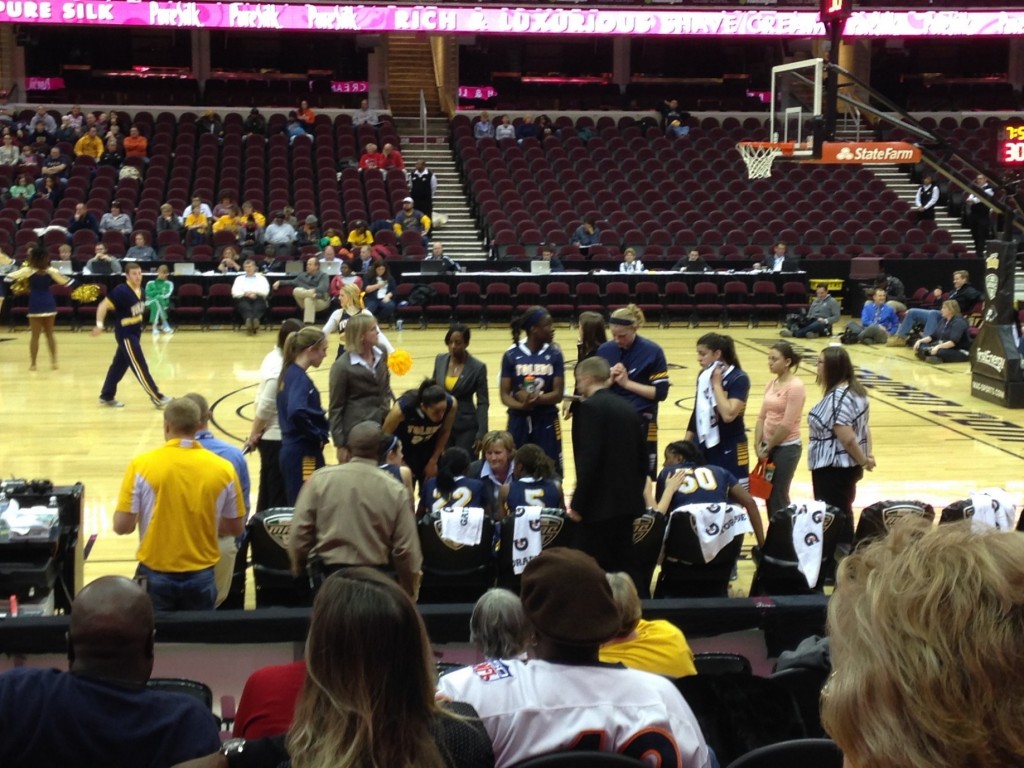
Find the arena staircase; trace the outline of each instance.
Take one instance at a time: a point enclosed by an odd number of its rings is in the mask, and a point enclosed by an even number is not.
[[[392,114],[397,117],[414,117],[419,115],[421,89],[426,101],[427,113],[430,117],[442,114],[435,78],[433,57],[430,40],[427,36],[414,33],[394,33],[387,36],[388,53],[387,62],[387,102]]]
[[[869,165],[869,169],[902,199],[913,205],[919,184],[914,182],[909,173],[897,165],[886,164],[884,165]],[[962,226],[960,219],[949,214],[944,199],[936,206],[935,227],[949,231],[953,243],[964,244],[971,253],[974,249],[973,239],[970,230]]]

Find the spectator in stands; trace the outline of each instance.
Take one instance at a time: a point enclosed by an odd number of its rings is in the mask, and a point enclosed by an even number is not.
[[[413,600],[418,594],[422,563],[422,555],[414,517],[410,513],[410,501],[403,485],[386,481],[378,466],[378,456],[382,438],[381,426],[374,421],[365,421],[352,426],[344,443],[351,458],[348,462],[315,471],[299,493],[289,534],[288,546],[293,572],[296,576],[305,573],[307,562],[311,555],[320,560],[325,575],[356,566],[394,570],[399,584]]]
[[[213,207],[212,211],[214,219],[220,218],[222,216],[232,214],[232,209],[235,204],[234,196],[229,191],[221,194],[220,201]]]
[[[149,307],[150,322],[154,338],[161,334],[172,335],[174,332],[168,321],[168,316],[174,285],[169,278],[169,267],[165,264],[161,264],[157,269],[156,279],[147,282],[145,290],[145,297],[146,303]]]
[[[374,242],[374,235],[369,229],[366,222],[360,219],[357,219],[352,222],[352,228],[348,234],[347,240],[348,248],[354,253],[364,246],[372,246]]]
[[[941,310],[941,320],[932,335],[922,336],[914,345],[913,349],[918,358],[934,364],[943,363],[968,362],[971,343],[967,322],[961,314],[959,304],[954,298],[943,302]]]
[[[242,260],[236,247],[231,245],[226,245],[221,252],[217,270],[220,274],[235,273],[242,271]]]
[[[306,271],[292,278],[276,281],[272,287],[276,290],[283,285],[290,285],[295,286],[293,296],[299,307],[303,309],[303,319],[306,324],[312,324],[315,320],[316,313],[325,310],[329,305],[329,290],[330,276],[320,270],[319,258],[312,256],[306,260]]]
[[[688,135],[690,128],[688,122],[690,118],[690,114],[680,109],[679,104],[677,99],[670,99],[662,102],[658,109],[661,114],[661,125],[662,129],[667,135],[677,138]]]
[[[329,245],[339,250],[343,250],[343,242],[338,231],[332,227],[327,227],[320,238],[318,247],[323,248]],[[341,255],[344,256],[343,252]]]
[[[288,112],[288,118],[284,130],[289,139],[289,143],[294,143],[297,137],[303,136],[307,136],[304,123],[299,118],[295,110]]]
[[[69,163],[67,158],[62,155],[60,148],[54,146],[50,151],[42,166],[41,171],[42,178],[52,177],[59,182],[64,182],[67,178]]]
[[[397,287],[396,282],[386,262],[382,260],[375,260],[370,271],[363,276],[364,288],[364,300],[366,308],[383,323],[392,322],[396,311],[396,306],[394,298]]]
[[[565,268],[560,259],[555,256],[555,247],[549,244],[545,244],[541,246],[538,256],[538,260],[550,262],[550,273],[556,273],[564,272]]]
[[[60,181],[54,176],[43,176],[42,183],[39,189],[38,197],[49,199],[55,208],[63,197],[64,192],[64,188]]]
[[[517,659],[527,661],[527,648],[533,639],[533,629],[524,612],[520,598],[516,593],[504,588],[490,588],[476,602],[470,618],[470,641],[486,660]],[[461,689],[475,672],[470,665],[446,674],[452,678],[446,684],[454,689]]]
[[[273,245],[280,254],[291,254],[296,240],[296,233],[293,227],[286,222],[283,211],[276,211],[272,223],[268,226],[263,234],[265,243]]]
[[[617,664],[671,678],[678,678],[697,674],[694,662],[694,655],[682,631],[667,620],[643,620],[641,601],[632,578],[626,573],[614,572],[606,574],[618,610],[619,624],[616,636],[601,646],[599,657],[601,662],[607,664]]]
[[[232,296],[239,314],[242,318],[249,335],[255,335],[259,330],[261,321],[267,309],[267,301],[270,291],[270,287],[265,277],[257,271],[257,266],[255,260],[251,258],[246,258],[243,265],[244,273],[235,278],[232,287]]]
[[[68,224],[69,242],[75,233],[80,230],[85,229],[91,230],[95,235],[99,236],[99,226],[93,214],[89,212],[84,203],[77,203],[73,214]]]
[[[66,116],[76,131],[80,133],[83,129],[84,121],[84,115],[79,104],[74,104]]]
[[[376,260],[373,255],[372,247],[369,245],[364,245],[359,250],[357,255],[353,260],[353,271],[360,275],[365,277],[371,270]]]
[[[940,190],[937,184],[933,183],[933,177],[929,174],[925,174],[922,179],[922,182],[915,194],[915,205],[911,210],[917,213],[917,221],[934,220],[935,216],[935,210],[940,198]]]
[[[578,247],[584,256],[588,254],[591,246],[600,244],[600,232],[597,228],[598,221],[595,216],[589,216],[576,230],[570,238],[570,242]]]
[[[895,334],[888,339],[889,346],[905,346],[908,337],[916,325],[923,324],[923,335],[933,336],[942,318],[940,310],[917,307],[908,310]],[[969,284],[969,273],[965,270],[958,270],[953,273],[952,281],[954,286],[946,298],[957,301],[961,315],[968,315],[977,303],[984,301],[984,295]],[[941,300],[943,296],[942,287],[936,287],[932,294],[935,300]]]
[[[377,111],[369,108],[369,99],[361,99],[359,108],[353,114],[353,125],[357,126],[365,124],[366,125],[376,126],[381,122]]]
[[[2,146],[0,146],[0,164],[4,165],[15,166],[18,164],[21,152],[19,148],[14,142],[14,137],[9,133],[5,133],[2,140]]]
[[[1019,639],[1024,628],[1021,585],[1024,581],[1024,539],[1019,534],[973,529],[969,521],[932,528],[914,515],[897,523],[894,530],[843,560],[828,611],[828,630],[833,671],[821,694],[822,722],[842,750],[848,768],[902,768],[912,766],[943,766],[947,768],[995,768],[1024,764],[1024,742],[1020,734],[1022,669],[1019,660]]]
[[[37,193],[37,188],[27,174],[20,174],[14,183],[8,189],[8,193],[11,199],[19,199],[24,202],[21,207],[24,211]]]
[[[127,240],[131,233],[132,229],[132,222],[130,216],[122,211],[122,203],[116,200],[111,203],[110,211],[102,216],[99,225],[100,234],[105,234],[108,232],[119,232]]]
[[[401,152],[390,143],[385,143],[382,149],[383,161],[381,167],[386,170],[392,169],[401,170],[405,170],[405,162]]]
[[[483,459],[477,460],[470,465],[469,476],[483,480],[490,496],[490,508],[499,510],[502,488],[510,484],[514,477],[514,456],[516,449],[514,438],[508,431],[489,431],[483,437],[480,444],[480,451],[483,455]]]
[[[125,261],[154,261],[158,258],[155,251],[147,242],[146,235],[142,232],[136,232],[134,238],[134,245],[130,247],[124,257]]]
[[[637,257],[636,250],[629,246],[624,252],[623,256],[624,260],[619,265],[619,273],[637,273],[647,271],[642,262]]]
[[[65,142],[74,145],[81,136],[81,130],[74,125],[71,121],[70,116],[66,115],[62,118],[61,124],[58,129],[54,139],[58,142]]]
[[[246,219],[251,218],[260,228],[264,228],[266,225],[266,217],[256,209],[255,205],[251,200],[242,201],[241,208],[241,218]]]
[[[176,232],[179,243],[183,233],[182,221],[175,213],[172,206],[168,203],[165,203],[160,206],[160,215],[157,219],[156,224],[156,231],[158,236],[166,231]]]
[[[424,159],[418,159],[414,171],[409,175],[410,195],[413,199],[415,208],[422,211],[428,217],[433,217],[433,198],[436,193],[438,185],[438,176],[428,169]]]
[[[713,762],[695,716],[670,681],[649,673],[598,664],[600,646],[614,637],[620,625],[619,611],[604,573],[590,555],[570,549],[556,548],[544,551],[528,562],[522,575],[521,600],[537,636],[528,664],[516,659],[480,663],[463,681],[444,676],[438,682],[439,695],[471,704],[479,713],[494,746],[496,767],[504,768],[543,754],[582,747],[634,756],[657,754],[662,764],[709,768]],[[587,740],[586,733],[600,734],[598,738]]]
[[[124,156],[120,150],[115,139],[111,138],[106,141],[105,148],[97,163],[100,166],[108,166],[118,170],[124,162]]]
[[[553,127],[550,119],[547,115],[543,114],[536,117],[535,124],[537,127],[537,138],[542,139],[553,134]]]
[[[213,217],[213,212],[209,205],[202,201],[200,194],[193,194],[190,204],[183,210],[182,217],[186,218],[191,215],[196,211],[200,212],[212,221]]]
[[[30,173],[32,178],[38,176],[39,165],[40,159],[34,145],[27,143],[21,147],[21,152],[18,163],[22,170]]]
[[[112,122],[103,138],[105,144],[112,140],[115,142],[119,152],[123,153],[123,142],[124,136],[121,134],[119,125],[115,122]]]
[[[524,139],[532,138],[536,139],[539,135],[539,130],[531,114],[525,114],[515,131],[517,142],[522,143]]]
[[[700,252],[697,248],[691,248],[688,252],[687,256],[680,260],[672,267],[672,271],[693,272],[704,272],[711,271],[710,265],[701,257]]]
[[[841,313],[839,304],[829,293],[826,285],[820,283],[816,288],[816,296],[811,303],[801,326],[797,330],[782,329],[779,334],[784,337],[813,338],[832,335],[832,326],[839,321]]]
[[[855,343],[873,344],[877,343],[884,344],[888,342],[890,336],[896,333],[899,321],[895,311],[886,302],[886,292],[884,288],[876,288],[872,300],[865,303],[861,315],[860,321],[853,320],[846,326],[846,333],[855,336]]]
[[[423,245],[428,246],[431,226],[431,218],[422,211],[414,207],[414,199],[410,196],[403,199],[402,208],[396,214],[393,227],[395,234],[400,237],[406,231],[418,232],[421,236]]]
[[[264,228],[261,222],[265,222],[265,217],[260,213],[252,209],[252,204],[247,202],[243,204],[243,210],[238,220],[239,225],[238,238],[239,244],[242,249],[254,252],[261,249],[264,239]],[[248,204],[249,212],[244,210]]]
[[[98,161],[104,152],[104,144],[98,133],[97,127],[93,126],[76,142],[74,149],[75,156],[88,156],[93,158]]]
[[[35,114],[32,120],[33,126],[41,122],[43,126],[44,131],[49,134],[55,134],[57,130],[57,124],[55,118],[49,113],[44,105],[37,105]]]
[[[212,224],[212,230],[214,233],[225,232],[229,232],[234,235],[236,244],[238,244],[242,225],[242,218],[240,208],[236,205],[230,205],[228,213],[216,218]]]
[[[102,242],[95,244],[94,256],[87,261],[84,267],[83,273],[87,275],[99,275],[122,274],[122,266],[119,260],[111,256]]]
[[[205,213],[203,207],[209,207],[204,204],[202,208],[193,206],[191,212],[184,217],[183,227],[185,232],[185,245],[190,246],[206,243],[210,235],[212,222],[210,216]]]
[[[390,372],[387,366],[387,354],[379,340],[380,332],[376,319],[364,312],[358,312],[348,318],[345,329],[345,351],[333,364],[330,373],[330,411],[331,437],[338,450],[338,460],[342,463],[347,458],[346,441],[352,428],[360,422],[372,421],[380,425],[387,414],[392,398],[390,384]]]
[[[800,267],[799,261],[797,257],[788,253],[788,245],[784,242],[780,241],[773,246],[773,251],[762,268],[767,271],[775,273],[782,272],[792,272],[799,271]]]
[[[976,177],[974,184],[978,192],[971,191],[965,199],[967,224],[971,230],[976,252],[979,257],[984,257],[985,244],[992,232],[991,211],[988,205],[984,202],[984,198],[993,198],[995,193],[993,186],[984,175],[980,174]]]
[[[139,528],[138,575],[146,579],[147,589],[157,611],[214,609],[217,594],[214,567],[220,559],[217,536],[239,536],[244,530],[245,506],[238,475],[229,462],[202,447],[195,439],[203,418],[199,406],[186,397],[170,401],[164,408],[164,433],[168,443],[132,460],[125,474],[114,515],[113,528],[118,535],[130,534]]]
[[[196,131],[201,134],[205,133],[214,135],[219,139],[223,137],[223,124],[218,115],[213,109],[208,109],[196,122]]]
[[[306,127],[308,133],[312,133],[312,131],[316,116],[315,112],[310,106],[307,100],[304,99],[300,101],[299,109],[296,112],[298,119],[303,122]]]
[[[342,260],[338,257],[334,247],[328,246],[316,256],[321,262],[321,269],[333,276],[340,275]],[[332,299],[335,295],[332,284],[331,293]]]
[[[507,138],[516,138],[516,127],[512,124],[510,116],[506,114],[502,116],[500,125],[495,128],[495,136],[496,140],[500,141]]]
[[[28,666],[13,669],[0,676],[0,715],[7,733],[18,737],[0,739],[0,763],[6,766],[102,765],[111,768],[161,768],[211,752],[219,747],[218,727],[208,708],[194,696],[146,688],[153,667],[155,626],[153,607],[145,592],[135,582],[120,576],[103,576],[84,586],[73,601],[67,636],[68,671]]]
[[[360,170],[382,169],[384,166],[385,159],[383,154],[378,151],[378,146],[371,142],[366,145],[364,153],[361,155],[358,166]]]
[[[320,248],[320,234],[317,217],[310,213],[306,218],[293,239],[295,247],[300,249],[306,247]]]
[[[287,733],[294,719],[295,708],[306,679],[306,663],[304,658],[287,664],[273,665],[261,668],[252,673],[246,681],[237,707],[232,733],[235,738],[251,740],[267,737],[278,737]]]
[[[148,161],[148,141],[146,137],[141,134],[138,127],[133,125],[129,129],[129,135],[123,140],[123,151],[126,158],[135,157],[139,157]]]
[[[249,135],[255,134],[261,136],[265,136],[267,128],[266,120],[257,107],[252,107],[250,112],[243,125],[243,139],[247,139]]]
[[[431,251],[423,260],[428,261],[440,262],[444,264],[444,271],[454,273],[462,271],[461,266],[451,258],[444,254],[444,247],[442,243],[438,241],[434,241],[431,245]]]
[[[495,127],[491,120],[488,111],[482,111],[478,120],[473,127],[474,138],[478,141],[485,138],[489,138],[493,139],[495,135]]]

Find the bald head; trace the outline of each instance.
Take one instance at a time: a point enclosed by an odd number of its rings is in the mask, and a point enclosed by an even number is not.
[[[382,429],[376,422],[366,421],[355,425],[349,433],[347,441],[347,447],[354,456],[362,458],[377,459],[378,451],[382,438]]]
[[[73,602],[69,630],[69,658],[72,671],[90,674],[97,677],[143,683],[148,679],[152,668],[153,654],[154,614],[150,598],[138,584],[122,576],[104,576],[83,587]]]

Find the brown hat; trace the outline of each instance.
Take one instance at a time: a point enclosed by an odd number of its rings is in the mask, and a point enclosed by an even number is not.
[[[521,588],[521,599],[524,611],[539,635],[563,645],[584,646],[600,645],[615,636],[619,628],[619,614],[611,589],[604,572],[592,557],[578,550],[557,547],[543,552],[527,564],[522,575]]]

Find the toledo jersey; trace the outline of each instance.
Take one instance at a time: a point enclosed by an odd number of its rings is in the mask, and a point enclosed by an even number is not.
[[[436,489],[436,478],[429,478],[424,482],[420,505],[422,512],[430,511],[435,512],[445,508],[460,509],[468,507],[474,507],[486,509],[486,495],[483,482],[478,479],[461,476],[456,479],[452,492],[446,496]]]
[[[501,378],[511,380],[513,394],[523,389],[539,394],[552,393],[554,378],[564,378],[564,362],[561,350],[547,343],[535,355],[524,342],[510,347],[503,356],[501,370]],[[557,414],[557,405],[538,405],[529,413],[536,415]],[[510,411],[510,416],[524,416],[524,413]]]
[[[728,494],[731,487],[737,484],[737,478],[731,473],[720,467],[712,465],[699,465],[689,462],[668,467],[662,470],[657,479],[657,496],[659,500],[665,488],[665,481],[671,475],[681,471],[687,478],[673,496],[669,509],[671,511],[688,504],[728,503]]]
[[[626,350],[620,349],[614,341],[605,342],[598,349],[597,354],[603,358],[612,366],[621,362],[626,369],[630,380],[641,384],[655,386],[657,396],[652,400],[630,392],[617,384],[612,386],[612,391],[624,398],[640,413],[651,413],[656,419],[659,403],[667,398],[670,385],[665,354],[659,345],[638,335],[632,346]]]
[[[146,306],[143,297],[126,283],[122,283],[110,291],[106,300],[110,308],[114,310],[117,321],[115,325],[115,335],[119,339],[129,335],[140,335]]]
[[[511,481],[506,499],[507,511],[510,516],[520,506],[528,507],[561,508],[563,505],[561,489],[557,482],[551,479],[537,480],[531,477],[525,477]]]
[[[415,473],[420,475],[433,454],[439,432],[453,405],[453,398],[446,394],[446,409],[441,421],[435,423],[430,421],[420,409],[403,397],[398,400],[404,419],[395,431],[395,435],[401,441],[407,464]]]

